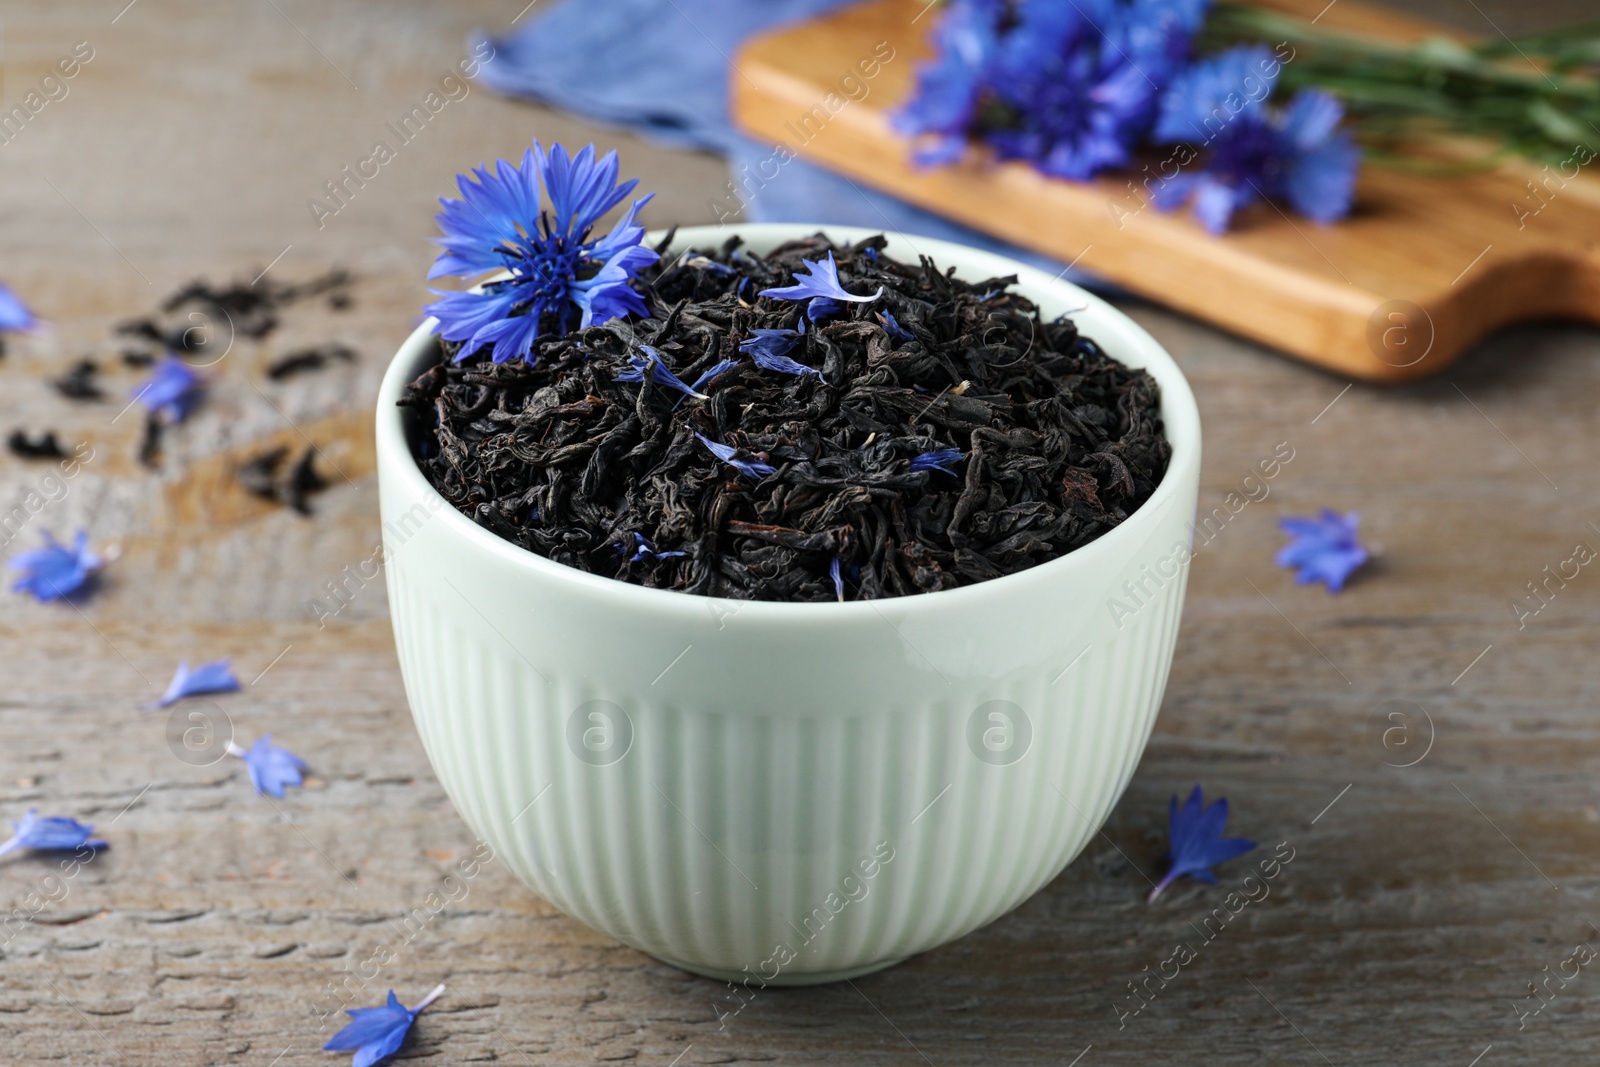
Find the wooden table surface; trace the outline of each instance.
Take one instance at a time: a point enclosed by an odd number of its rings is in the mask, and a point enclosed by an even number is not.
[[[446,75],[473,27],[504,28],[521,2],[213,3],[188,0],[8,2],[4,15],[4,98],[9,108],[81,40],[94,57],[0,152],[0,273],[53,324],[47,334],[11,339],[0,372],[0,431],[52,429],[95,450],[72,480],[47,480],[48,467],[0,456],[0,506],[44,500],[5,553],[81,526],[122,553],[83,608],[0,597],[0,813],[16,819],[28,805],[94,822],[113,846],[63,883],[51,859],[12,854],[0,866],[0,1064],[330,1064],[328,993],[388,942],[397,958],[365,981],[354,1004],[377,1004],[391,986],[410,1002],[442,979],[449,992],[421,1018],[400,1058],[442,1063],[1150,1064],[1583,1063],[1600,1048],[1600,976],[1570,962],[1581,942],[1600,947],[1598,888],[1600,573],[1586,566],[1521,626],[1513,606],[1582,544],[1600,547],[1600,476],[1594,462],[1600,347],[1594,330],[1550,325],[1497,335],[1435,381],[1389,390],[1349,384],[1143,303],[1125,305],[1175,356],[1195,385],[1207,431],[1201,510],[1224,508],[1259,460],[1286,446],[1294,458],[1198,552],[1165,706],[1142,765],[1103,833],[1058,879],[1012,914],[958,942],[851,985],[766,993],[719,1029],[715,984],[658,963],[562,917],[492,863],[435,916],[424,902],[475,843],[433,777],[407,712],[379,582],[358,583],[348,606],[320,628],[307,604],[372,556],[378,535],[368,412],[380,373],[424,300],[433,199],[465,165],[519,152],[528,139],[612,143],[651,190],[650,224],[708,222],[726,174],[719,159],[664,150],[478,90],[446,107],[320,230],[306,205]],[[121,366],[112,329],[192,278],[251,280],[266,266],[282,282],[345,266],[357,275],[350,310],[299,304],[263,343],[240,338],[217,366],[208,404],[168,440],[158,473],[137,465],[138,416],[117,417],[138,373]],[[1163,848],[1167,797],[1198,782],[1233,803],[1232,831],[1294,852],[1279,878],[1139,1013],[1118,1021],[1132,982],[1157,969],[1246,870],[1224,866],[1218,890],[1184,882],[1154,907],[1143,900]],[[232,657],[246,691],[186,708],[220,709],[243,744],[266,732],[310,761],[314,780],[278,803],[255,795],[238,760],[193,767],[173,753],[168,712],[140,713],[179,661]],[[1326,506],[1357,510],[1379,557],[1339,597],[1295,585],[1273,564],[1278,518]],[[308,519],[242,494],[227,472],[268,444],[311,442],[333,482]],[[1410,9],[1476,29],[1524,30],[1579,17],[1585,3],[1439,0]],[[356,348],[357,362],[277,384],[263,374],[269,359],[326,339]],[[45,383],[82,356],[100,360],[108,399],[72,403]]]

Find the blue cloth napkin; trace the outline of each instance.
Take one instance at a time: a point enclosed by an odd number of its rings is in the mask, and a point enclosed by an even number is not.
[[[739,44],[754,33],[835,10],[857,0],[560,0],[543,6],[525,25],[493,41],[496,57],[481,69],[480,80],[496,91],[544,102],[587,118],[624,127],[660,144],[715,151],[729,156],[734,175],[747,165],[754,174],[774,150],[737,132],[729,115],[728,80]],[[1057,274],[1063,266],[1045,256],[1010,245],[795,158],[782,166],[780,176],[759,188],[741,182],[745,218],[754,222],[811,222],[853,225],[946,239],[1001,253]],[[710,203],[736,208],[735,194],[725,188],[707,191]],[[1093,281],[1072,271],[1064,275],[1081,284]]]

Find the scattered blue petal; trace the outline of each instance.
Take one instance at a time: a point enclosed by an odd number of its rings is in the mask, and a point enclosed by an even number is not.
[[[636,562],[645,559],[663,559],[675,557],[684,557],[688,554],[684,551],[678,550],[658,552],[650,541],[642,533],[634,532],[631,536],[634,540],[635,549],[632,555],[628,557],[628,562]],[[626,553],[626,541],[617,544],[618,555]]]
[[[630,283],[639,270],[658,261],[656,252],[641,246],[645,228],[635,223],[637,213],[654,195],[636,200],[603,238],[589,239],[595,223],[634,189],[637,179],[617,184],[618,164],[615,151],[598,160],[592,143],[573,157],[558,143],[547,154],[536,139],[519,166],[499,159],[493,172],[481,166],[457,179],[463,200],[443,198],[437,220],[443,235],[435,241],[444,249],[428,276],[475,277],[489,271],[509,270],[513,277],[487,283],[479,293],[435,291],[442,298],[425,309],[440,320],[439,333],[445,340],[463,342],[457,361],[492,343],[494,363],[526,357],[547,326],[558,335],[630,314],[648,316],[648,307]],[[549,200],[550,209],[540,210],[540,187]]]
[[[858,296],[850,293],[843,288],[838,278],[837,266],[831,249],[824,260],[804,261],[803,266],[805,273],[795,272],[796,284],[791,286],[770,288],[761,291],[759,295],[781,299],[794,300],[821,298],[842,302],[871,302],[881,296],[884,290],[881,285],[876,293],[869,296]],[[814,322],[818,316],[812,316]]]
[[[677,390],[688,396],[706,399],[695,387],[683,382],[668,368],[662,355],[653,347],[641,344],[640,349],[645,355],[629,354],[630,368],[617,373],[614,380],[624,382],[643,382],[647,370],[654,382]]]
[[[37,817],[37,808],[30,807],[20,822],[13,822],[14,836],[0,845],[0,855],[19,849],[46,850],[72,850],[84,847],[95,849],[106,847],[105,840],[91,838],[93,827],[66,817]]]
[[[903,341],[910,341],[915,340],[915,336],[901,326],[891,312],[883,311],[877,313],[877,317],[884,328],[890,336]]]
[[[709,270],[713,273],[725,277],[735,273],[735,269],[701,255],[695,255],[691,256],[686,253],[684,260],[685,265],[692,267]]]
[[[12,289],[0,282],[0,331],[22,331],[34,329],[40,322]]]
[[[691,390],[697,394],[704,386],[717,377],[738,365],[738,359],[723,359],[701,374],[691,385]]]
[[[815,323],[837,314],[843,310],[844,304],[837,300],[819,296],[810,300],[806,309],[806,318]]]
[[[446,986],[442,982],[414,1007],[406,1008],[390,989],[386,1004],[370,1008],[346,1009],[353,1020],[335,1034],[323,1048],[330,1051],[356,1050],[351,1067],[371,1067],[395,1053],[403,1042],[418,1014],[444,992]]]
[[[837,600],[841,603],[845,601],[845,589],[844,582],[841,572],[841,560],[835,556],[830,565],[830,574],[835,588]]]
[[[270,734],[258,739],[247,751],[230,741],[227,748],[227,753],[245,761],[255,789],[259,793],[282,799],[286,786],[302,786],[303,772],[308,767],[300,758],[280,747],[272,745]]]
[[[1222,797],[1209,806],[1205,806],[1201,787],[1197,785],[1181,809],[1176,794],[1171,799],[1169,813],[1169,847],[1167,855],[1171,862],[1170,869],[1147,898],[1152,901],[1174,880],[1185,875],[1213,885],[1216,879],[1210,867],[1254,849],[1256,843],[1242,838],[1225,838],[1221,836],[1228,818],[1228,801]]]
[[[755,329],[751,337],[740,343],[740,350],[750,355],[757,366],[767,370],[795,375],[811,374],[823,379],[822,371],[788,358],[787,353],[793,350],[800,341],[802,336],[798,331],[786,329]]]
[[[241,686],[230,670],[230,660],[225,659],[204,664],[190,672],[186,661],[180,663],[168,688],[161,697],[146,708],[164,708],[185,698],[207,694],[238,691]]]
[[[964,454],[960,449],[951,448],[930,451],[915,456],[910,462],[910,472],[938,470],[953,476],[957,473],[950,469],[946,464],[957,462],[964,458]]]
[[[160,414],[170,422],[181,422],[192,412],[202,395],[205,383],[203,378],[181,359],[168,355],[154,366],[151,377],[139,386],[132,395],[132,399],[142,402],[149,411]]]
[[[85,586],[92,575],[104,565],[104,561],[89,550],[87,532],[79,530],[71,547],[58,543],[48,531],[44,533],[45,547],[16,555],[9,562],[9,568],[24,572],[12,587],[14,591],[29,593],[42,603],[68,596]]]
[[[698,432],[694,435],[701,441],[703,445],[721,460],[734,467],[747,476],[755,478],[774,473],[776,468],[758,458],[740,458],[740,449],[713,441]]]
[[[1275,561],[1278,565],[1297,569],[1296,584],[1308,584],[1318,581],[1326,582],[1330,594],[1339,592],[1350,574],[1369,559],[1369,553],[1358,541],[1359,514],[1352,512],[1342,516],[1325,507],[1317,518],[1294,517],[1280,520],[1279,526],[1292,540],[1276,554]]]

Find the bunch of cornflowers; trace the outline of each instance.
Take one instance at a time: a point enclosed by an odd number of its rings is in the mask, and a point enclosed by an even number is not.
[[[1193,57],[1194,41],[1206,22],[1209,0],[953,0],[934,33],[938,56],[920,71],[917,94],[895,117],[897,128],[917,138],[916,158],[927,165],[954,162],[974,140],[988,145],[999,159],[1025,160],[1050,176],[1082,181],[1133,162],[1139,153],[1167,143],[1194,146],[1187,155],[1203,163],[1163,181],[1155,190],[1155,204],[1166,211],[1192,204],[1196,217],[1213,233],[1227,229],[1236,210],[1262,198],[1285,203],[1318,222],[1331,222],[1349,213],[1361,157],[1348,133],[1339,128],[1344,110],[1337,99],[1319,90],[1304,90],[1281,109],[1267,104],[1283,62],[1262,47],[1240,47],[1201,60]]]

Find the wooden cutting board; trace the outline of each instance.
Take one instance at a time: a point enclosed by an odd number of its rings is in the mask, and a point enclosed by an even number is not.
[[[757,139],[776,142],[822,166],[1005,240],[1054,256],[1154,300],[1344,375],[1393,383],[1440,371],[1483,335],[1510,322],[1555,317],[1600,322],[1600,158],[1565,180],[1520,160],[1472,177],[1433,177],[1371,165],[1364,167],[1352,216],[1328,228],[1261,204],[1238,216],[1232,232],[1214,238],[1187,216],[1143,208],[1122,175],[1080,184],[1044,177],[1026,165],[973,157],[946,169],[917,169],[909,161],[909,142],[891,130],[887,115],[911,93],[915,68],[931,51],[927,33],[939,13],[918,0],[884,0],[754,38],[733,59],[732,96],[735,121]],[[1350,0],[1271,0],[1266,6],[1320,21],[1323,27],[1403,40],[1448,33],[1438,26]],[[857,65],[894,50],[871,79],[861,79]],[[1598,130],[1590,150],[1600,151]]]

